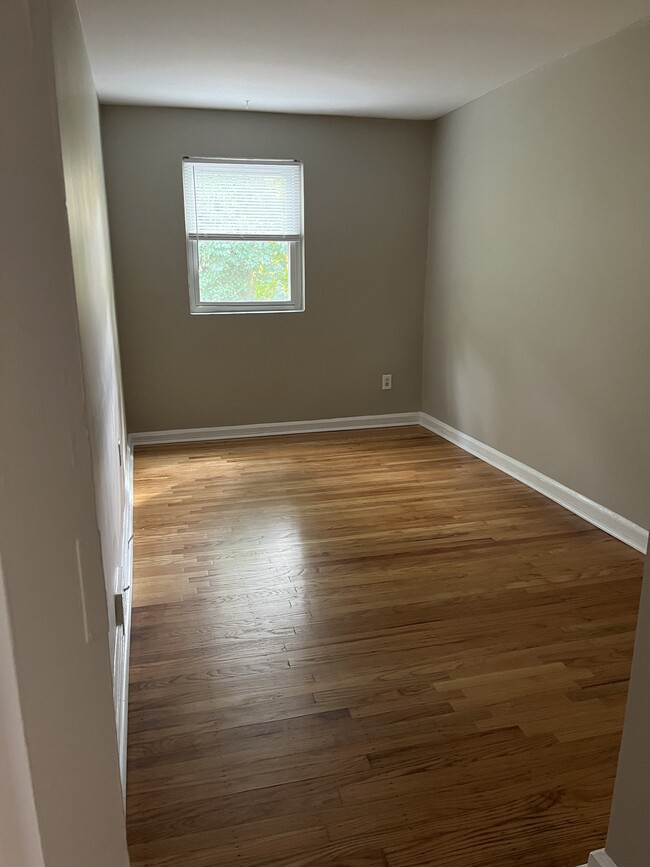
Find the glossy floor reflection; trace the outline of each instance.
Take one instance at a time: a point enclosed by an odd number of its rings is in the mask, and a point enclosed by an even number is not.
[[[642,568],[641,556],[545,498],[417,426],[398,429],[306,435],[139,449],[135,461],[135,569],[129,729],[128,828],[133,867],[214,867],[221,865],[444,865],[448,867],[574,867],[604,841],[622,722]]]

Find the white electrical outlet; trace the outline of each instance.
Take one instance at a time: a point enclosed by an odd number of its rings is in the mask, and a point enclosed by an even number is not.
[[[383,374],[382,377],[382,390],[390,390],[392,387],[392,374]]]

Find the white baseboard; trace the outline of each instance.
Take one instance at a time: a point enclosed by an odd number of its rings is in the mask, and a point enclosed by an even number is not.
[[[605,849],[601,849],[595,851],[590,854],[588,864],[583,867],[617,867],[614,861],[606,854]]]
[[[645,554],[648,546],[648,531],[623,517],[524,464],[510,457],[433,417],[423,412],[419,414],[419,423],[424,427],[537,491],[604,531]]]
[[[270,436],[305,433],[404,426],[419,424],[419,412],[387,414],[272,423],[216,427],[130,433],[129,441],[132,446],[142,445],[220,440],[240,438]]]
[[[117,592],[129,590],[123,593],[124,609],[124,628],[116,631],[114,663],[114,680],[116,723],[121,783],[124,801],[126,796],[127,744],[128,712],[128,691],[131,617],[133,549],[132,541],[133,527],[133,451],[130,443],[125,450],[124,458],[125,468],[125,510],[123,518],[122,539],[122,562],[120,566]]]

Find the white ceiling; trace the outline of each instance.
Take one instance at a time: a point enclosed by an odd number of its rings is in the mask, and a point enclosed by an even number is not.
[[[650,0],[77,0],[100,99],[105,102],[242,109],[248,99],[251,110],[415,118],[434,118],[540,66],[600,40],[650,14]]]

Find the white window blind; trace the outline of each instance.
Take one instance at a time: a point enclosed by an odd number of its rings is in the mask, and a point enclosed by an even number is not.
[[[237,239],[298,241],[302,236],[302,166],[296,162],[201,160],[185,158],[183,162],[183,179],[187,236],[191,239],[219,240]]]

